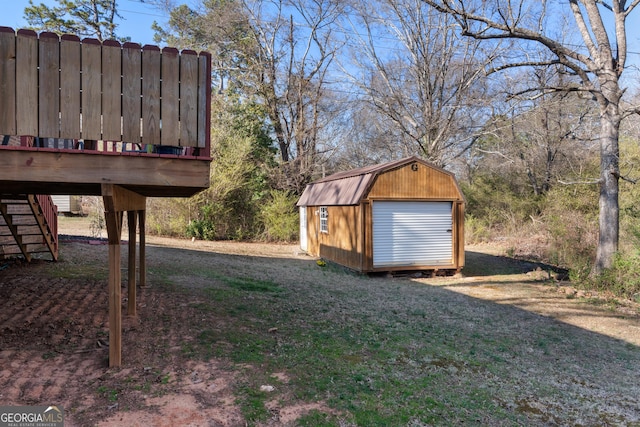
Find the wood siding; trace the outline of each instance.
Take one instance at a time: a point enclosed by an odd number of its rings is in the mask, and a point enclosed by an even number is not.
[[[210,55],[206,53],[197,54],[192,51],[179,52],[172,48],[141,47],[133,42],[122,45],[118,41],[109,40],[102,43],[94,39],[81,39],[68,35],[61,37],[52,33],[37,34],[29,29],[16,31],[7,27],[0,27],[0,97],[4,100],[0,118],[0,135],[26,135],[48,138],[118,141],[187,147],[207,147],[210,92],[206,86],[210,81]]]
[[[327,206],[329,214],[328,233],[320,233],[319,213],[320,206],[307,206],[307,219],[308,253],[314,256],[321,257],[360,272],[415,270],[460,270],[465,264],[464,243],[464,199],[453,174],[422,162],[409,160],[406,164],[384,171],[380,171],[374,179],[367,193],[363,194],[358,205],[336,206]],[[416,265],[373,268],[373,221],[372,203],[383,200],[394,201],[443,201],[451,202],[452,216],[452,261],[450,265]]]
[[[440,170],[432,168],[420,163],[413,163],[378,175],[368,194],[367,199],[407,199],[440,200],[463,200],[462,195],[453,176]]]
[[[316,212],[321,207],[307,207],[308,253],[337,263],[359,271],[362,267],[362,236],[361,227],[362,223],[360,206],[328,206],[328,233],[320,232],[320,217]]]

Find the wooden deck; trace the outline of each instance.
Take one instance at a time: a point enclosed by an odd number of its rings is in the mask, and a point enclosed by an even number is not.
[[[145,225],[146,197],[187,197],[209,187],[210,146],[211,58],[209,54],[128,43],[90,39],[81,40],[75,36],[44,33],[0,27],[0,190],[3,221],[17,243],[25,239],[10,212],[15,207],[11,197],[20,195],[35,200],[33,195],[97,195],[103,198],[109,245],[109,366],[121,366],[122,314],[120,251],[123,217],[126,213],[130,224],[140,224],[139,278],[136,277],[136,228],[129,226],[128,294],[127,315],[136,316],[136,282],[143,286],[145,282]],[[28,249],[23,245],[21,251],[28,258]]]
[[[121,44],[112,40],[101,43],[94,39],[83,39],[68,35],[60,37],[54,34],[0,27],[0,193],[17,192],[21,193],[101,195],[101,184],[117,184],[145,196],[181,197],[188,196],[208,187],[210,154],[210,55],[187,50],[179,52],[175,49],[129,43]]]
[[[91,195],[102,195],[102,184],[118,185],[146,197],[188,197],[208,187],[210,159],[202,157],[180,157],[175,155],[127,153],[110,153],[82,150],[42,149],[0,146],[0,193],[8,194]]]

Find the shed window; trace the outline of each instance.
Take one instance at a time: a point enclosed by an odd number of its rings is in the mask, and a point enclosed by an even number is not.
[[[326,233],[328,233],[328,211],[327,207],[320,207],[320,231]]]

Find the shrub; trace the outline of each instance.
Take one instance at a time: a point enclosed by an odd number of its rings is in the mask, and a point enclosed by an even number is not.
[[[465,242],[471,244],[475,244],[488,242],[491,237],[491,225],[485,220],[481,218],[478,218],[471,214],[467,214],[465,218],[465,225],[464,229],[465,233]]]
[[[151,234],[181,237],[185,237],[186,233],[186,228],[198,210],[194,206],[193,199],[159,198],[154,198],[147,201],[147,214],[146,225],[147,231]]]
[[[187,237],[193,237],[204,240],[214,240],[216,235],[215,232],[215,226],[210,220],[195,219],[190,222],[187,227],[186,231]]]
[[[616,254],[612,268],[606,270],[592,282],[597,289],[609,291],[618,296],[637,300],[640,295],[640,251],[636,250],[631,253],[626,254],[618,253]]]
[[[269,241],[282,241],[289,242],[297,239],[299,231],[299,217],[295,205],[297,197],[285,191],[272,190],[269,194],[269,199],[261,208],[260,215],[264,228],[263,237]]]
[[[536,196],[531,193],[512,185],[508,177],[496,176],[477,176],[472,184],[462,183],[461,188],[467,201],[466,210],[467,214],[465,227],[470,229],[464,233],[468,242],[480,242],[519,233],[523,228],[524,224],[530,222],[532,217],[537,216],[541,210],[544,203],[544,198]]]
[[[555,186],[547,195],[546,205],[543,216],[549,237],[549,244],[545,257],[547,261],[557,265],[567,267],[576,272],[581,271],[580,276],[584,274],[587,265],[591,265],[594,257],[597,244],[598,218],[598,187],[594,185],[572,185],[568,186]]]

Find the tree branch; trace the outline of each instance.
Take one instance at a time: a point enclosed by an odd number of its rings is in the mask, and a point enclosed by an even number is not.
[[[530,67],[543,66],[557,65],[562,64],[561,61],[556,59],[557,60],[539,61],[525,61],[505,64],[500,66],[493,67],[487,70],[486,73],[488,75],[507,69],[521,67]]]
[[[486,40],[493,39],[520,39],[534,41],[539,43],[546,47],[562,61],[565,58],[570,58],[583,64],[590,70],[598,70],[598,65],[589,57],[569,48],[556,40],[549,38],[538,32],[526,28],[502,24],[482,15],[477,15],[454,7],[447,1],[441,3],[436,0],[421,0],[441,12],[456,16],[461,24],[463,35],[469,36],[478,39]],[[470,29],[469,21],[483,25],[484,28],[476,30]],[[569,66],[566,59],[562,63]],[[488,30],[494,30],[499,33],[492,33]],[[570,68],[575,69],[575,64]]]
[[[621,179],[624,181],[625,181],[629,182],[633,184],[637,184],[637,179],[635,180],[622,175],[620,173],[616,172],[612,172],[612,176],[613,174],[617,179]]]
[[[587,181],[568,181],[560,180],[556,181],[560,184],[567,185],[588,185],[599,184],[602,180],[598,178],[599,179],[595,179]]]
[[[622,114],[622,119],[624,119],[632,115],[636,114],[640,114],[640,106],[635,106],[635,107],[628,109],[625,110]]]
[[[635,0],[626,8],[627,9],[623,11],[625,18],[631,13],[632,10],[640,4],[640,0]]]

